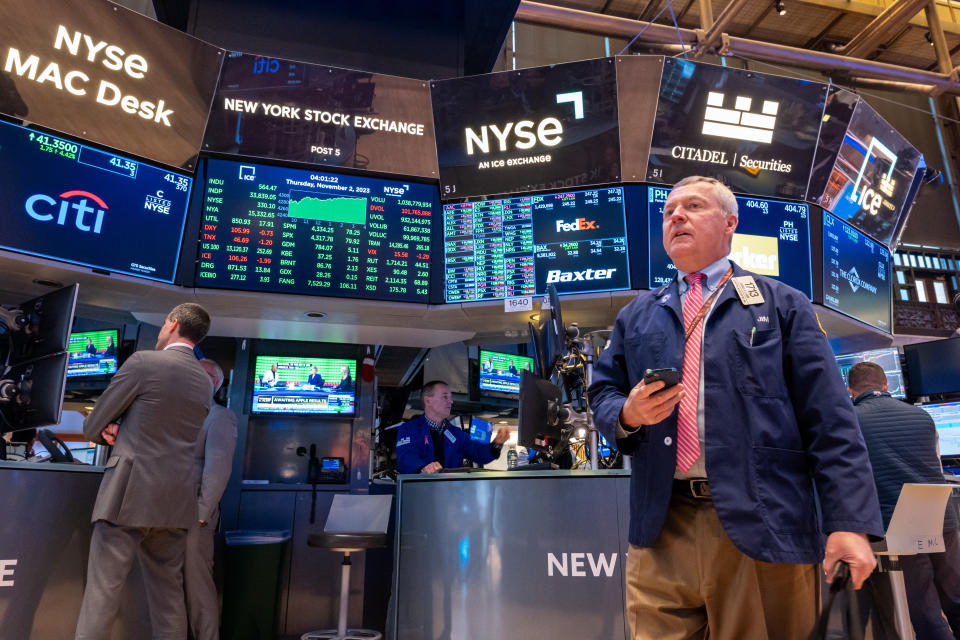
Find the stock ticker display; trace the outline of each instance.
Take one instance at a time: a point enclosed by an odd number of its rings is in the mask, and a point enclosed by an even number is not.
[[[732,240],[730,258],[743,269],[781,281],[812,298],[811,261],[809,230],[809,206],[802,203],[738,196],[738,226]],[[650,186],[647,192],[648,200],[650,268],[650,289],[672,282],[678,272],[663,247],[663,208],[670,189]]]
[[[841,312],[887,332],[891,332],[891,259],[889,250],[850,225],[825,212],[823,216],[823,298],[825,306]]]
[[[176,272],[192,178],[59,137],[0,121],[0,162],[5,167],[0,177],[0,199],[7,207],[0,236],[0,248],[114,272],[172,283]]]
[[[438,194],[435,186],[256,164],[211,160],[207,161],[206,186],[196,286],[417,302],[429,302],[431,235]]]
[[[617,187],[541,195],[536,195],[444,205],[445,302],[463,302],[545,294],[549,284],[555,284],[559,293],[591,292],[627,289],[630,285],[623,188]]]

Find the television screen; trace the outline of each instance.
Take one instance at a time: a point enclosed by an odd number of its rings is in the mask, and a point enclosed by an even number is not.
[[[730,258],[742,268],[755,273],[771,277],[791,286],[812,298],[809,220],[809,206],[802,203],[738,196],[738,226],[732,241]],[[655,288],[674,280],[677,272],[663,246],[662,222],[664,205],[669,192],[668,188],[650,186],[647,190],[649,230],[650,288]]]
[[[254,365],[255,373],[251,413],[307,414],[326,415],[351,415],[355,413],[356,379],[356,360],[312,357],[257,356]]]
[[[900,364],[899,353],[896,348],[882,349],[839,355],[835,356],[845,384],[848,383],[848,375],[851,368],[856,364],[862,362],[873,362],[883,368],[887,379],[891,396],[902,399],[906,399],[906,393],[903,374]]]
[[[438,192],[436,186],[274,166],[208,159],[196,286],[428,303],[429,293],[432,224],[437,210]]]
[[[927,396],[935,394],[960,392],[960,339],[943,339],[919,343],[909,344],[903,346],[909,388],[911,396]]]
[[[192,178],[122,156],[57,137],[0,121],[0,163],[5,167],[0,177],[0,200],[8,205],[0,241],[0,248],[123,274],[170,282],[174,280],[184,228]]]
[[[534,358],[491,351],[481,349],[479,354],[480,366],[479,389],[487,391],[496,391],[510,393],[519,393],[520,385],[520,372],[524,370],[534,373]]]
[[[118,330],[114,329],[89,331],[71,333],[68,345],[69,358],[67,368],[67,378],[100,375],[109,375],[115,373],[118,367],[117,353],[118,343]]]
[[[555,284],[559,293],[591,292],[627,289],[630,285],[623,188],[617,187],[540,195],[533,195],[444,205],[445,302],[462,302],[545,294],[549,284]]]
[[[926,411],[935,422],[939,438],[939,448],[941,457],[953,457],[960,456],[960,402],[952,402],[950,403],[920,405],[920,408]]]
[[[826,306],[887,332],[891,332],[891,257],[888,249],[848,224],[825,212],[823,216],[823,299]]]
[[[488,443],[490,442],[492,435],[492,424],[476,417],[471,417],[470,434],[471,439],[481,442]]]

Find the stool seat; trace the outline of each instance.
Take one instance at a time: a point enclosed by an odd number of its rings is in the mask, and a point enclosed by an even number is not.
[[[386,546],[386,533],[373,532],[375,533],[321,533],[308,535],[307,546],[325,548],[341,552],[354,552],[374,548],[381,548]]]

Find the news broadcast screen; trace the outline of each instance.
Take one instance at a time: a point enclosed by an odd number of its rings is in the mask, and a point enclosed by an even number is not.
[[[803,203],[738,196],[738,225],[732,241],[730,258],[745,270],[776,279],[800,291],[812,299],[812,282],[809,221],[809,206]],[[647,190],[649,226],[650,288],[655,288],[671,282],[678,272],[663,247],[663,208],[669,192],[668,188],[650,186]]]
[[[196,286],[204,287],[429,303],[432,230],[438,207],[437,186],[259,164],[208,159]]]
[[[445,302],[463,302],[545,294],[549,284],[555,284],[558,293],[579,293],[628,289],[630,285],[623,186],[539,195],[530,195],[443,205]]]
[[[351,359],[284,356],[256,356],[254,366],[254,380],[251,413],[334,415],[353,415],[355,411],[356,385],[356,361]]]
[[[193,179],[188,176],[48,134],[0,121],[0,200],[8,206],[0,236],[0,248],[108,271],[166,282],[174,282]]]
[[[889,333],[891,329],[891,255],[887,248],[853,227],[828,213],[823,212],[823,293],[824,305]]]
[[[520,372],[524,370],[534,373],[534,363],[533,358],[529,357],[485,350],[481,349],[479,354],[480,366],[479,388],[484,391],[494,391],[510,393],[519,393],[520,387]]]
[[[67,368],[67,378],[114,374],[118,368],[117,352],[118,342],[118,329],[113,329],[70,333],[68,348],[69,357]]]
[[[856,364],[863,362],[872,362],[883,368],[887,379],[891,396],[902,399],[906,399],[906,393],[903,373],[900,364],[899,352],[897,348],[880,349],[840,355],[835,356],[845,384],[847,384],[850,369]]]

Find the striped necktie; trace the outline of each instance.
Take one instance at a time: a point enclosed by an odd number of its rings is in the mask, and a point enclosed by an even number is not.
[[[701,320],[685,344],[682,372],[682,383],[684,387],[684,395],[679,405],[677,443],[677,466],[681,472],[687,472],[700,456],[697,413],[698,403],[701,351],[704,322]],[[683,307],[684,327],[687,331],[703,305],[702,273],[690,273],[685,278],[690,287],[684,298]]]

